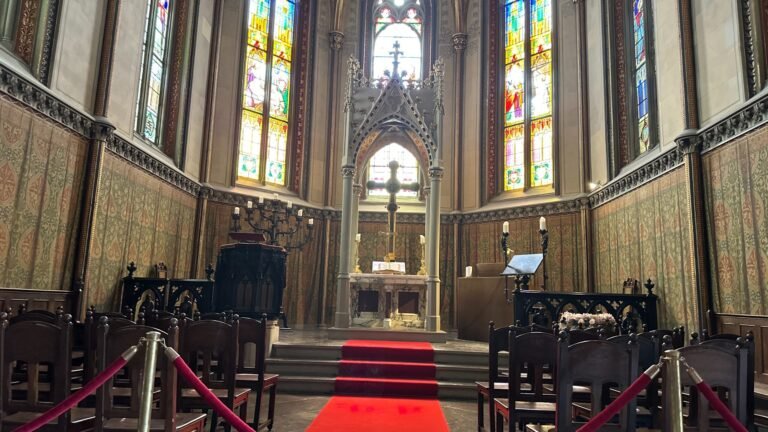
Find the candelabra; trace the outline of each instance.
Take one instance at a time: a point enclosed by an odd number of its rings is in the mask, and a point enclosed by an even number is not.
[[[281,202],[276,195],[273,199],[267,200],[260,196],[256,207],[250,199],[246,205],[244,220],[259,237],[257,240],[268,244],[281,246],[288,250],[295,249],[302,249],[313,238],[314,218],[309,218],[306,223],[306,229],[301,229],[304,224],[303,208],[295,212],[291,202]],[[232,216],[232,234],[241,232],[241,220],[240,207],[235,207]],[[231,237],[238,238],[237,234]]]

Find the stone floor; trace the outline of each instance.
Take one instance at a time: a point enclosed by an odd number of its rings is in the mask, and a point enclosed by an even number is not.
[[[273,432],[298,432],[306,430],[327,402],[331,396],[278,394],[275,409],[276,418]],[[476,430],[476,403],[469,401],[440,401],[448,425],[451,431],[471,431]],[[252,417],[254,408],[249,408],[249,421]],[[253,407],[256,399],[252,396],[249,405]],[[261,412],[266,414],[267,408],[266,401]]]

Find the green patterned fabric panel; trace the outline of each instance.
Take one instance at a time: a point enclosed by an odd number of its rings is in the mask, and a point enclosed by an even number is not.
[[[136,276],[146,276],[157,262],[166,263],[170,277],[189,277],[196,208],[196,198],[141,170],[111,153],[106,153],[104,159],[101,186],[99,193],[99,206],[95,218],[91,252],[87,301],[99,310],[118,310],[121,280],[126,274],[125,266],[133,260],[138,268]]]
[[[7,287],[52,290],[69,290],[71,285],[81,195],[86,159],[86,143],[84,139],[19,107],[5,97],[0,97],[0,286]]]
[[[768,315],[768,215],[768,126],[756,131],[703,156],[703,164],[711,281],[715,310],[720,313]]]
[[[593,210],[593,240],[596,292],[621,293],[623,281],[629,278],[644,280],[651,278],[657,286],[656,292],[660,298],[659,321],[663,328],[684,325],[691,331],[695,328],[696,316],[696,296],[691,284],[690,239],[685,170],[680,168]]]

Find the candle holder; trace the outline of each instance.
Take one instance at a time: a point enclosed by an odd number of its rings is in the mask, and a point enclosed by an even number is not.
[[[426,275],[427,273],[425,263],[425,243],[420,243],[421,249],[421,258],[420,267],[417,273],[417,275]]]
[[[354,270],[351,272],[357,274],[362,273],[361,266],[360,268],[359,261],[359,249],[360,241],[359,239],[355,239],[354,259],[355,265]]]
[[[508,262],[510,253],[511,253],[511,249],[509,247],[508,242],[509,232],[502,232],[501,239],[500,239],[502,254],[503,256],[503,260],[505,264]]]
[[[302,210],[295,212],[291,203],[285,203],[276,198],[269,200],[260,199],[256,207],[249,201],[245,211],[245,220],[257,237],[262,237],[258,240],[268,244],[279,246],[289,250],[294,249],[302,249],[312,239],[314,226],[312,217],[306,223]],[[241,229],[241,218],[240,209],[238,207],[232,216],[232,233],[239,233]]]
[[[541,286],[542,290],[546,290],[547,281],[548,277],[547,275],[546,260],[548,249],[548,245],[549,237],[548,230],[544,229],[540,229],[539,232],[541,236],[541,244],[543,257],[542,266],[543,274],[543,278]]]

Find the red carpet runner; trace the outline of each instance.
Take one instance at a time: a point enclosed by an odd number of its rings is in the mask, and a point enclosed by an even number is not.
[[[436,368],[434,362],[434,352],[430,343],[349,340],[342,348],[342,358],[339,364],[339,373],[335,383],[335,394],[345,396],[333,396],[307,430],[313,432],[334,432],[353,431],[380,432],[396,430],[400,432],[414,431],[439,432],[449,431],[437,397]]]

